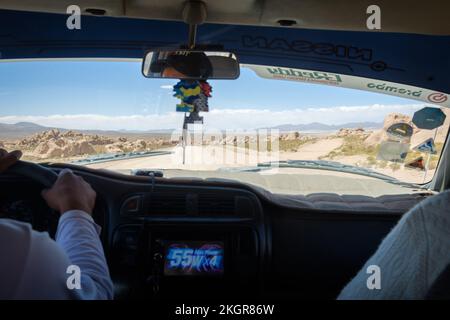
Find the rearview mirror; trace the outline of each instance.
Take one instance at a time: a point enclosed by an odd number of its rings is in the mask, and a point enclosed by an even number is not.
[[[225,52],[200,51],[190,50],[177,50],[175,51],[150,51],[144,57],[142,69],[143,75],[148,78],[163,78],[186,79],[196,80],[217,79],[234,79],[238,78],[240,73],[238,58],[233,53]]]

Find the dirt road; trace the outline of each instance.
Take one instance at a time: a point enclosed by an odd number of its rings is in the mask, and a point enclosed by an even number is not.
[[[316,160],[321,156],[325,155],[342,144],[343,139],[338,138],[332,139],[324,139],[313,143],[309,143],[299,148],[298,152],[285,152],[273,153],[259,152],[252,150],[226,145],[191,146],[186,147],[185,162],[183,165],[183,152],[181,146],[177,146],[171,149],[172,154],[120,160],[86,165],[92,168],[101,168],[115,170],[143,169],[145,168],[199,170],[214,170],[225,167],[232,167],[255,166],[261,162],[265,162],[283,160]]]
[[[316,142],[312,143],[308,143],[300,147],[297,152],[280,152],[280,160],[316,160],[320,157],[326,155],[333,150],[341,146],[343,142],[343,138],[332,138],[330,139],[321,139]]]
[[[242,167],[255,166],[261,162],[276,161],[280,160],[278,154],[262,153],[252,150],[236,147],[229,145],[210,145],[206,146],[190,146],[186,147],[185,160],[183,164],[183,150],[180,145],[170,149],[165,149],[165,151],[171,151],[172,154],[120,160],[86,165],[88,167],[115,170],[146,169],[173,169],[196,170],[215,170],[225,167]]]

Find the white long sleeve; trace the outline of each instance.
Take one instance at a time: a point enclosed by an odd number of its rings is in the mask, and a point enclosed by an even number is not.
[[[7,219],[0,220],[0,299],[111,299],[113,295],[113,285],[111,281],[102,246],[98,234],[99,228],[87,213],[80,211],[71,211],[63,214],[60,219],[55,242],[45,233],[37,232],[32,230],[29,224]],[[67,280],[70,275],[67,271],[70,265],[77,265],[81,272],[81,289],[68,289]]]

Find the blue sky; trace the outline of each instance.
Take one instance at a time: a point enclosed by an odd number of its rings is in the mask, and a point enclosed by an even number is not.
[[[140,62],[88,62],[74,61],[0,63],[0,122],[32,121],[45,125],[86,129],[90,126],[102,129],[148,129],[177,127],[182,115],[174,113],[176,104],[179,100],[172,97],[171,85],[175,84],[176,80],[147,79],[142,76]],[[240,126],[248,126],[275,125],[283,123],[307,123],[317,121],[327,123],[343,123],[351,121],[381,121],[387,112],[403,110],[406,114],[415,111],[420,102],[397,97],[351,89],[287,81],[261,79],[253,71],[243,68],[239,80],[209,81],[213,87],[213,96],[209,102],[212,113],[204,116],[218,126],[226,127],[238,120]],[[347,110],[351,113],[343,115]]]

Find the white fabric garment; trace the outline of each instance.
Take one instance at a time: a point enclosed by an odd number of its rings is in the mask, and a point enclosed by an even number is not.
[[[82,211],[74,210],[65,213],[60,217],[55,241],[52,240],[46,232],[35,232],[29,224],[8,219],[0,219],[0,299],[113,299],[113,286],[99,236],[100,228],[94,221],[90,215]],[[67,280],[74,272],[67,273],[69,265],[77,265],[81,272],[81,288],[68,289]]]
[[[399,222],[382,242],[377,250],[355,277],[341,292],[338,299],[424,299],[429,289],[440,274],[450,264],[450,191],[446,191],[421,202],[402,217]],[[367,268],[372,265],[378,266],[380,270],[380,289],[369,289],[367,285],[367,279],[375,273],[367,273]]]

